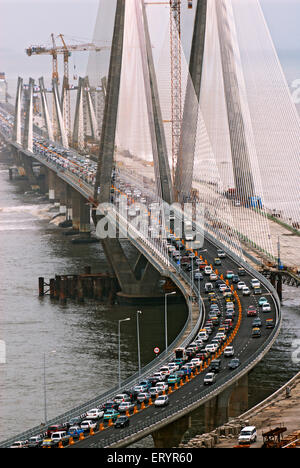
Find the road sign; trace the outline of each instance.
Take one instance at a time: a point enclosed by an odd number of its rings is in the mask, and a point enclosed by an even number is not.
[[[159,354],[160,350],[157,346],[156,348],[155,346],[154,351],[155,354]]]

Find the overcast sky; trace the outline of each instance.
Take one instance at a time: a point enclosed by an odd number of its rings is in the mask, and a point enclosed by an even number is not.
[[[92,41],[99,0],[0,0],[0,71],[4,71],[9,79],[16,78],[19,74],[26,79],[30,76],[37,78],[42,75],[49,75],[51,71],[51,60],[50,56],[26,57],[25,48],[34,44],[50,44],[50,36],[53,32],[56,36],[60,33],[65,34],[67,42],[71,43],[73,37],[77,43]],[[298,59],[293,65],[293,73],[300,75],[300,0],[260,0],[276,47],[281,58],[286,61],[289,54],[295,59],[298,50]],[[88,53],[75,53],[70,60],[70,70],[72,74],[75,66],[80,75],[84,75]],[[295,75],[295,79],[299,77]]]

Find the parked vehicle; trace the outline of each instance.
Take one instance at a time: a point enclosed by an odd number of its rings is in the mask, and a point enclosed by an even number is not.
[[[257,438],[257,432],[255,426],[246,426],[248,427],[244,427],[241,431],[238,438],[238,441],[240,445],[245,444],[250,444],[256,442]]]

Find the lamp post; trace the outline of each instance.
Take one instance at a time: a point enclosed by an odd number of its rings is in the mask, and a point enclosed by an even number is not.
[[[137,321],[137,336],[138,354],[138,368],[139,376],[141,373],[141,363],[140,346],[140,341],[139,324],[139,315],[143,314],[142,313],[142,311],[138,310],[136,315]]]
[[[173,292],[165,294],[165,349],[169,348],[168,347],[168,332],[167,315],[167,298],[169,295],[173,295],[176,294],[176,291],[173,291]]]
[[[129,318],[125,318],[127,319],[122,319],[118,321],[118,362],[118,367],[119,385],[119,389],[121,386],[121,360],[120,356],[121,352],[120,337],[120,333],[121,323],[127,321],[132,320]]]
[[[43,366],[44,384],[44,415],[45,425],[47,425],[47,419],[48,421],[47,412],[47,398],[46,379],[46,354],[44,351],[43,356]],[[56,352],[56,350],[54,350],[49,353],[51,354],[55,354]]]

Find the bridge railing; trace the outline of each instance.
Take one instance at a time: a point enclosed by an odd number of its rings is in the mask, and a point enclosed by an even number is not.
[[[231,372],[230,377],[225,376],[217,380],[217,382],[208,388],[201,391],[201,397],[197,391],[192,395],[185,395],[184,401],[179,400],[175,407],[165,408],[163,413],[164,417],[164,425],[172,422],[200,406],[232,385],[244,375],[248,374],[251,369],[260,361],[265,354],[266,350],[271,347],[278,334],[278,330],[276,328],[273,332],[261,347],[237,369]],[[122,434],[124,437],[120,440],[120,434],[110,433],[109,438],[104,438],[97,442],[96,446],[100,448],[112,446],[123,441],[123,446],[126,446],[126,439],[130,444],[130,438],[134,436],[135,441],[144,438],[159,427],[162,422],[161,414],[147,418],[147,422],[140,422],[129,427],[123,430]]]

